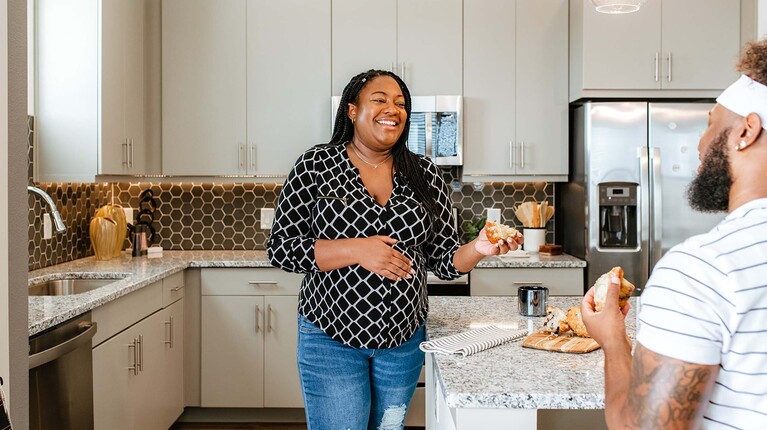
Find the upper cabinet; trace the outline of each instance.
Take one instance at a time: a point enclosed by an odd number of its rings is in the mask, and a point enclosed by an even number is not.
[[[464,4],[464,123],[465,151],[463,171],[463,180],[467,182],[494,181],[566,181],[568,170],[568,122],[567,51],[568,13],[567,0],[473,0]]]
[[[352,76],[369,69],[390,70],[402,78],[413,95],[462,95],[462,0],[333,0],[332,5],[332,55],[332,95],[340,95]]]
[[[570,99],[575,100],[584,97],[638,97],[647,96],[670,97],[714,97],[737,78],[734,66],[741,44],[741,6],[738,0],[656,0],[645,2],[636,13],[613,15],[598,13],[589,0],[576,0],[570,2],[570,57]]]
[[[220,175],[255,175],[265,179],[283,180],[302,151],[316,144],[329,141],[330,77],[330,0],[292,0],[279,2],[264,0],[164,0],[162,13],[163,73],[163,174],[189,176]]]
[[[153,138],[146,124],[152,124],[152,98],[148,97],[149,85],[159,74],[153,75],[155,65],[159,71],[159,63],[152,63],[153,39],[159,47],[159,25],[155,28],[147,17],[159,10],[159,2],[150,0],[104,0],[93,2],[66,0],[39,0],[36,7],[35,50],[36,111],[35,115],[36,151],[36,180],[46,182],[93,182],[98,175],[160,174],[160,163],[154,155],[159,152],[159,141]]]

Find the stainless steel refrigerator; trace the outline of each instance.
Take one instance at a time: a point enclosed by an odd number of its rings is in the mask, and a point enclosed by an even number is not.
[[[574,110],[571,124],[572,160],[570,182],[561,187],[557,224],[565,252],[587,260],[584,288],[589,288],[600,275],[619,265],[623,267],[626,278],[642,290],[653,267],[665,252],[688,237],[708,231],[723,218],[724,214],[706,214],[693,211],[687,203],[686,189],[700,165],[697,148],[700,137],[705,130],[712,103],[588,102]]]

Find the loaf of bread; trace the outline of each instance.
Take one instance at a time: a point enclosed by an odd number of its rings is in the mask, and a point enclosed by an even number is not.
[[[558,334],[570,331],[570,327],[567,322],[567,318],[565,313],[562,309],[552,306],[546,306],[547,315],[544,324],[543,330],[554,334]]]
[[[594,285],[595,290],[594,295],[595,308],[597,312],[601,312],[603,310],[610,281],[611,276],[614,275],[620,279],[619,306],[622,307],[626,304],[633,293],[635,286],[624,278],[624,274],[623,270],[620,266],[616,266],[609,271],[598,278]]]
[[[582,337],[591,337],[586,328],[583,322],[581,312],[581,306],[573,306],[567,311],[566,316],[567,322],[570,328],[574,333],[576,335]]]
[[[511,238],[515,240],[522,236],[520,232],[514,228],[507,226],[503,224],[498,224],[492,221],[487,221],[485,227],[485,232],[488,239],[491,243],[506,242],[507,239]]]

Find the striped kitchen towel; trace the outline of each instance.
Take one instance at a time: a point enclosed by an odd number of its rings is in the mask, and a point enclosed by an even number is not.
[[[446,355],[452,354],[466,356],[500,345],[507,342],[521,339],[526,337],[528,333],[527,330],[512,330],[502,329],[496,326],[490,326],[479,328],[456,334],[427,341],[420,344],[420,349],[425,352],[439,353]]]

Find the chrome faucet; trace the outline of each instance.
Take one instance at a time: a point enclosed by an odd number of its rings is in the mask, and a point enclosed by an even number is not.
[[[53,218],[54,225],[57,233],[62,233],[66,231],[66,227],[61,216],[56,207],[51,197],[46,192],[39,188],[34,186],[27,186],[28,192],[39,195],[45,202],[48,206],[51,214]]]

